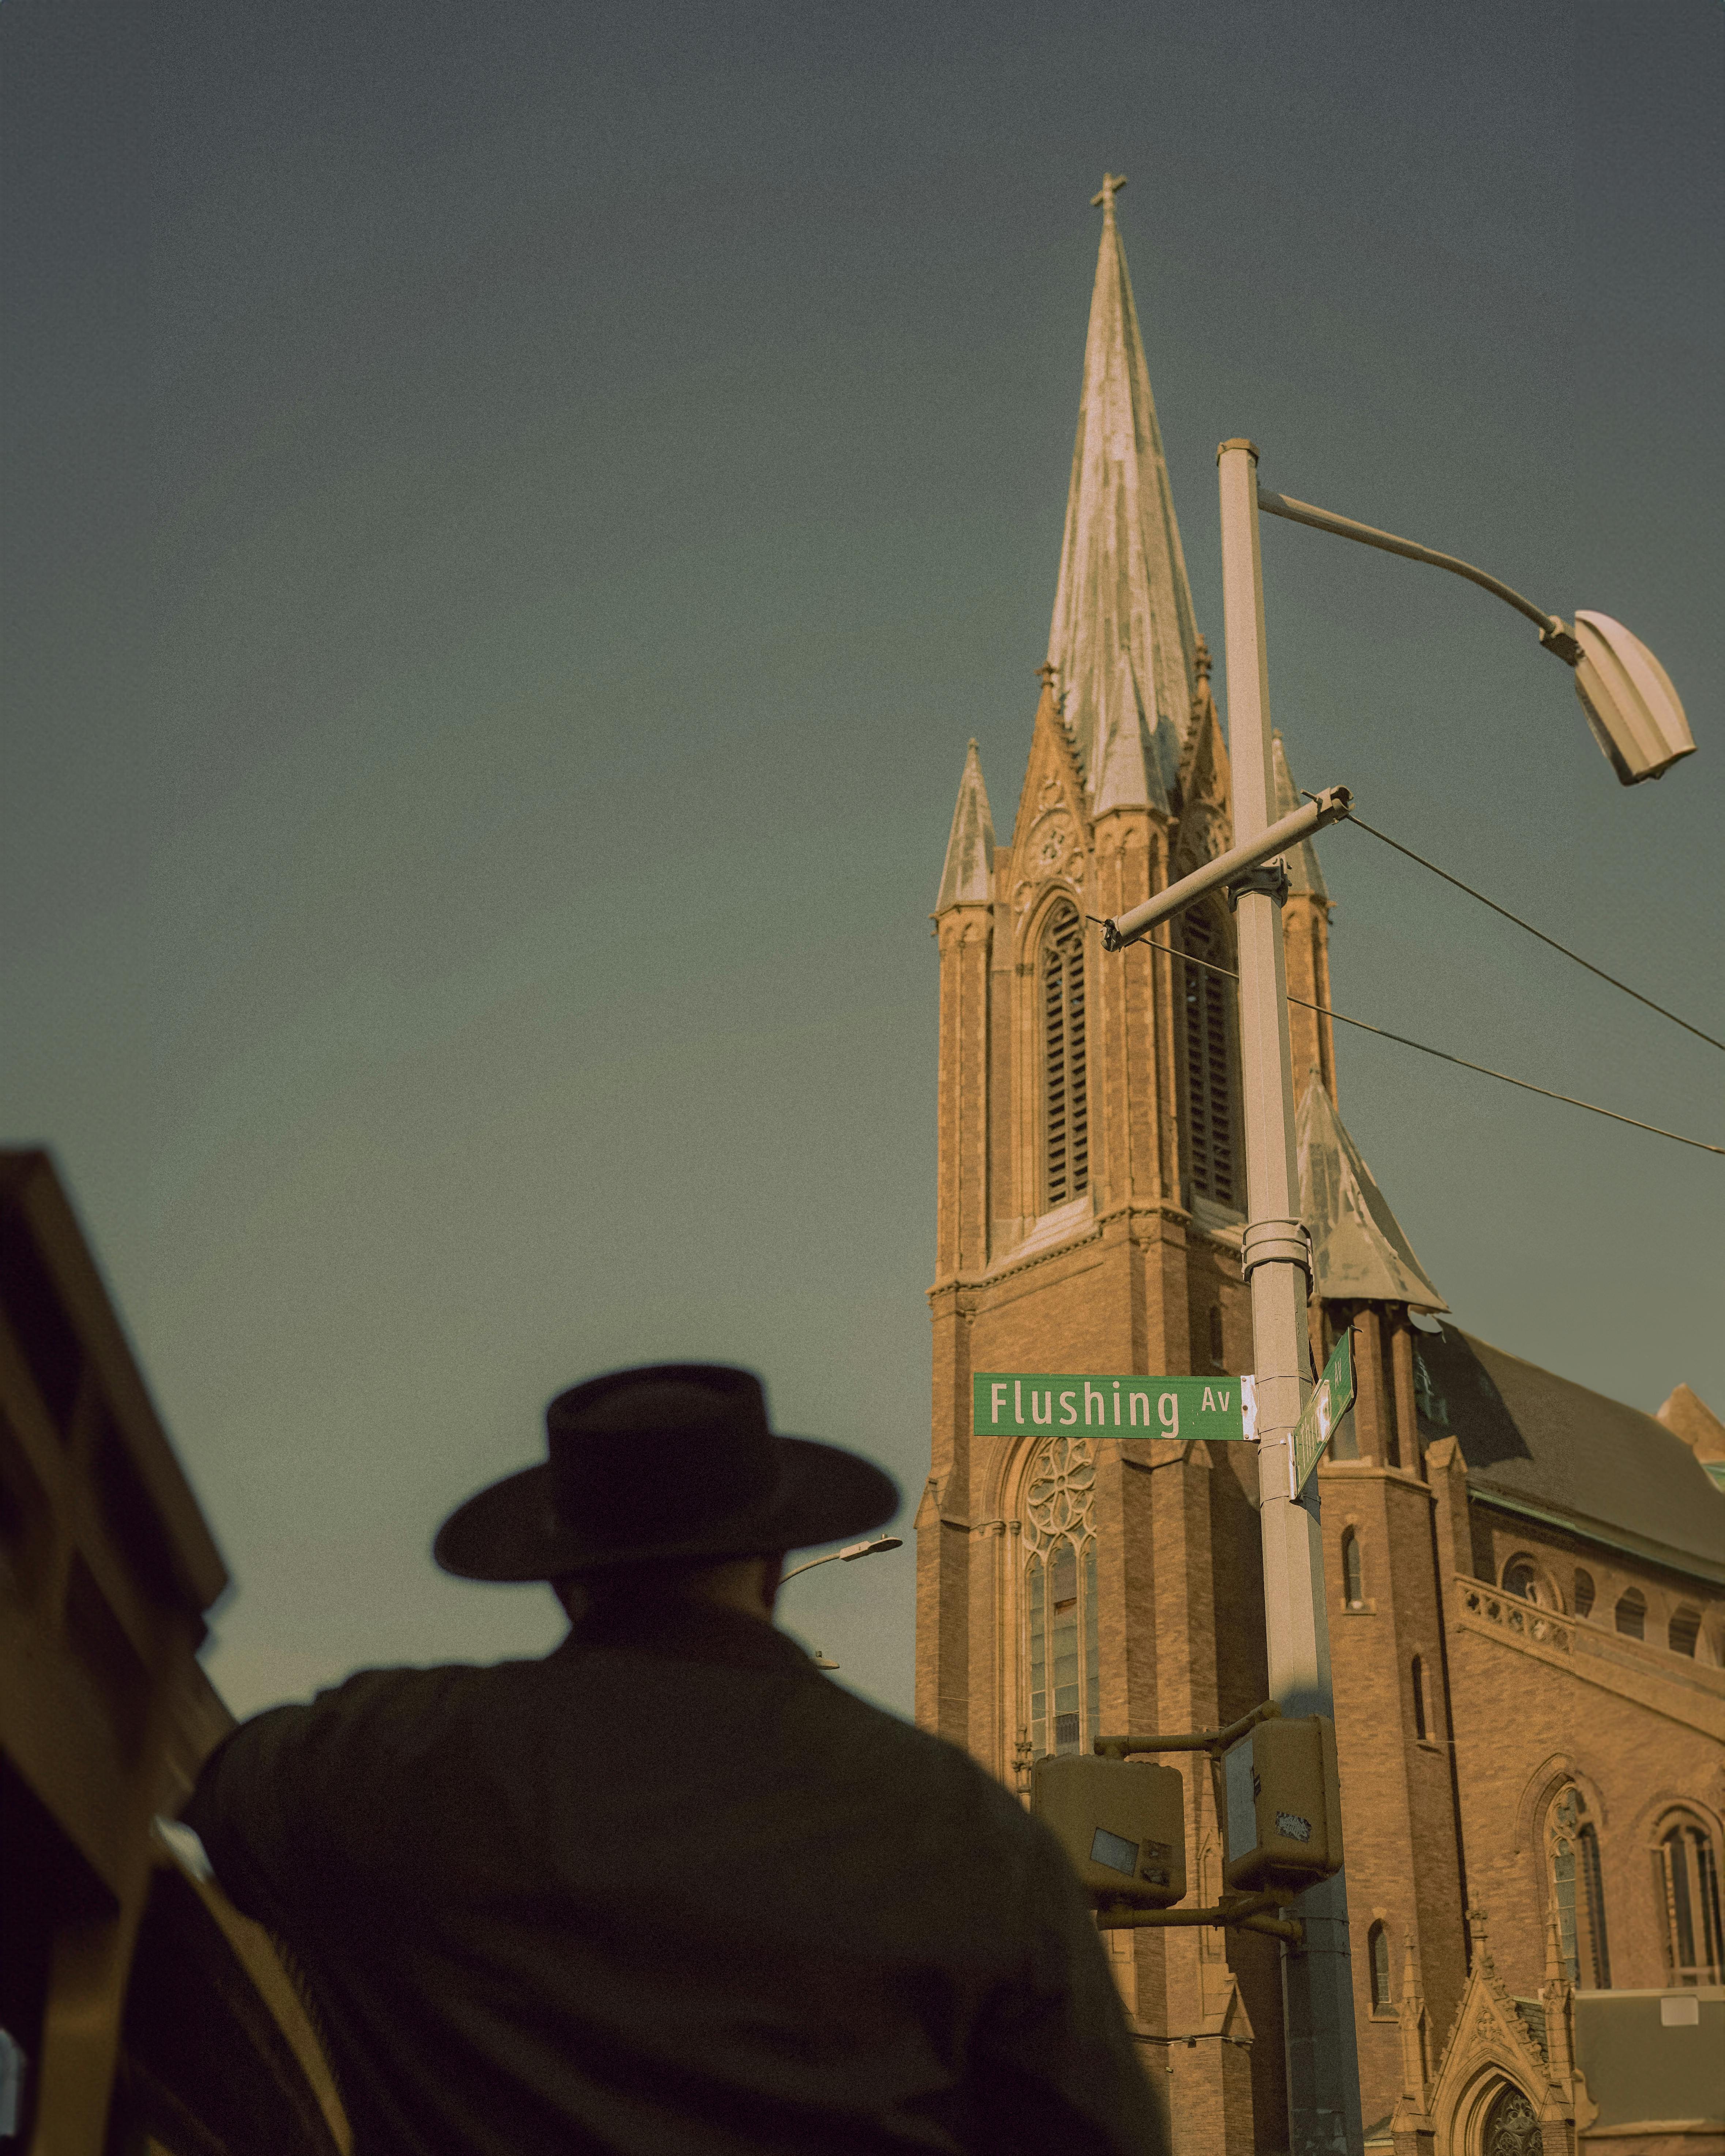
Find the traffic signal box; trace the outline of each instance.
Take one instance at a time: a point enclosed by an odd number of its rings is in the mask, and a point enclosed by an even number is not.
[[[1043,1757],[1034,1763],[1031,1777],[1031,1811],[1053,1830],[1093,1900],[1127,1902],[1147,1908],[1166,1908],[1183,1900],[1187,1890],[1183,1781],[1177,1769],[1146,1763],[1075,1755]]]
[[[1328,1716],[1259,1721],[1223,1753],[1226,1887],[1235,1891],[1301,1890],[1342,1869],[1341,1816],[1334,1729]]]

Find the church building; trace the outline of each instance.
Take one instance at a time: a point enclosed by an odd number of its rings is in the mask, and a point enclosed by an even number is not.
[[[940,957],[939,1144],[931,1468],[917,1512],[917,1717],[1023,1793],[1036,1757],[1088,1749],[1102,1732],[1217,1729],[1267,1694],[1255,1455],[1250,1445],[1058,1431],[1020,1438],[975,1433],[971,1378],[978,1371],[1236,1375],[1252,1368],[1231,912],[1220,893],[1127,951],[1104,955],[1100,927],[1232,843],[1229,750],[1191,593],[1110,180],[1098,198],[1102,224],[1051,630],[1016,808],[998,838],[976,742],[966,757],[934,914]],[[1653,2036],[1636,2049],[1676,2104],[1725,2013],[1719,1885],[1725,1789],[1725,1427],[1682,1385],[1656,1418],[1589,1392],[1458,1331],[1339,1115],[1329,1005],[1331,905],[1310,844],[1291,855],[1284,914],[1303,1216],[1312,1236],[1314,1361],[1351,1330],[1358,1395],[1319,1472],[1366,2143],[1404,2155],[1725,2146],[1725,2112],[1622,2110],[1630,2085],[1606,2061],[1634,1999],[1651,1998]],[[1280,1942],[1235,1930],[1165,1928],[1104,1934],[1178,2156],[1287,2148]],[[1186,1755],[1187,1868],[1195,1905],[1220,1892],[1221,1836],[1208,1767]],[[1276,772],[1284,812],[1300,798],[1280,740]]]

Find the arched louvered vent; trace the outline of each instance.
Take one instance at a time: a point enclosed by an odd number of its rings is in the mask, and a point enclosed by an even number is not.
[[[1044,1187],[1042,1210],[1047,1211],[1082,1194],[1088,1188],[1088,1152],[1084,946],[1082,925],[1075,909],[1064,905],[1055,911],[1045,933],[1039,972],[1044,1066]]]
[[[1193,1192],[1219,1204],[1237,1208],[1244,1199],[1236,1163],[1234,1100],[1234,1046],[1227,1000],[1228,983],[1219,974],[1194,964],[1184,968],[1187,1132]],[[1224,961],[1212,917],[1203,909],[1195,907],[1186,914],[1183,932],[1183,948],[1194,957],[1216,965]]]

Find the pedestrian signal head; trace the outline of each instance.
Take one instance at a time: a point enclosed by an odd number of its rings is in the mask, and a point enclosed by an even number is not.
[[[1183,1781],[1178,1771],[1152,1763],[1075,1755],[1046,1757],[1035,1762],[1031,1774],[1031,1811],[1053,1831],[1095,1902],[1122,1901],[1152,1908],[1169,1907],[1187,1893]]]
[[[1224,1754],[1225,1884],[1231,1890],[1301,1889],[1336,1873],[1342,1866],[1341,1818],[1333,1724],[1327,1716],[1267,1720],[1256,1724]]]

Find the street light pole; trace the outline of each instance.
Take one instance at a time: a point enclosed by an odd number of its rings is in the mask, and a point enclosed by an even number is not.
[[[1251,1301],[1257,1406],[1259,1492],[1269,1691],[1286,1716],[1334,1715],[1317,1486],[1313,1476],[1299,1502],[1291,1499],[1291,1439],[1310,1382],[1307,1305],[1311,1286],[1309,1245],[1301,1225],[1281,909],[1286,882],[1261,872],[1237,890],[1239,998],[1249,1214],[1241,1255]],[[1341,1871],[1301,1897],[1304,1942],[1284,1949],[1284,2005],[1291,2152],[1299,2156],[1363,2156],[1363,2134],[1344,1875]],[[1271,826],[1275,798],[1260,557],[1256,447],[1238,438],[1219,448],[1225,652],[1236,844],[1247,848]]]

